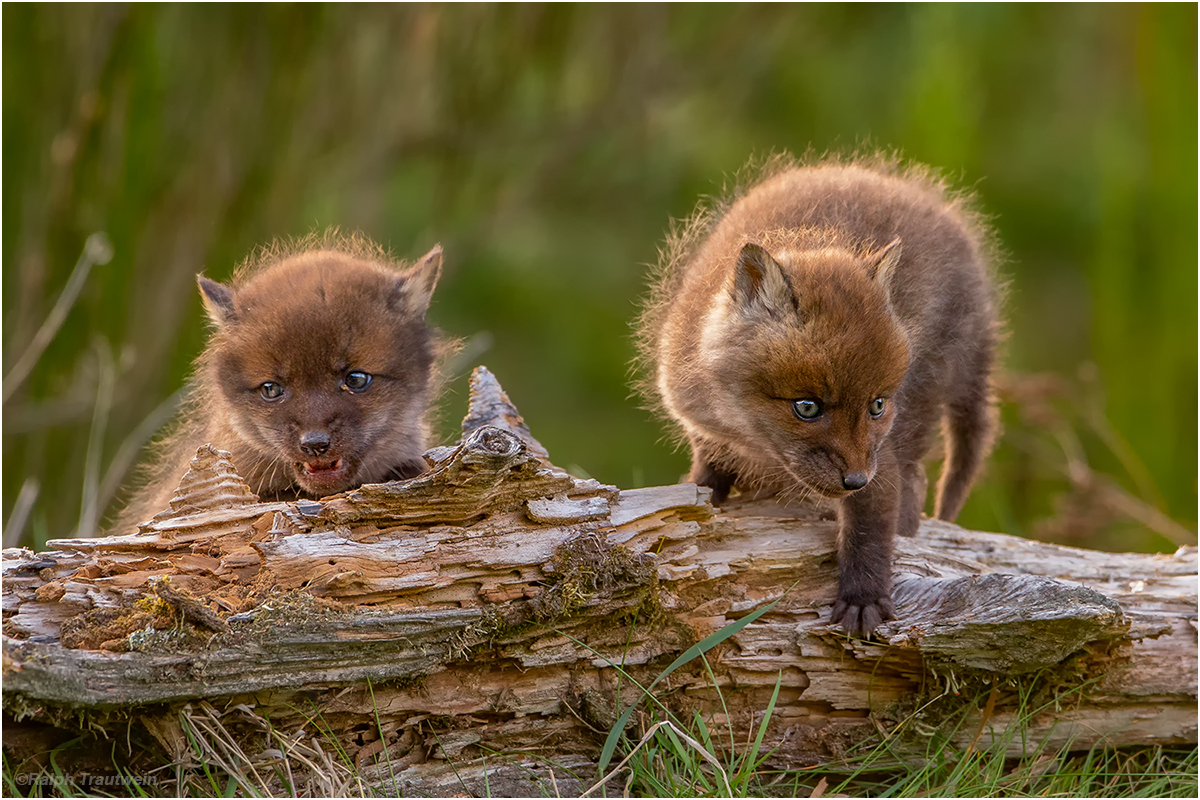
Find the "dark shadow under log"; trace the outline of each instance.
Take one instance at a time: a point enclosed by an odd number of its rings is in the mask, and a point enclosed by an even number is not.
[[[624,491],[555,468],[489,372],[473,375],[471,406],[460,443],[428,452],[429,473],[409,481],[365,487],[319,501],[258,504],[220,453],[203,447],[170,508],[132,533],[99,539],[54,541],[47,552],[3,551],[5,746],[18,753],[30,724],[62,724],[62,709],[86,709],[93,727],[137,713],[147,732],[175,758],[189,758],[181,724],[204,715],[253,732],[267,718],[277,731],[306,723],[300,708],[316,709],[362,770],[384,757],[405,792],[441,793],[485,769],[477,757],[489,752],[525,753],[490,779],[505,779],[504,769],[544,771],[545,758],[592,777],[604,733],[639,694],[613,665],[647,685],[687,646],[771,602],[778,605],[709,654],[717,686],[697,662],[681,669],[655,691],[667,706],[743,734],[758,722],[777,681],[782,688],[763,743],[777,768],[823,763],[894,726],[931,697],[970,687],[994,689],[989,708],[950,736],[959,745],[1022,747],[1189,743],[1196,742],[1196,549],[1161,555],[1092,553],[925,520],[917,537],[898,542],[895,596],[898,614],[872,641],[850,640],[827,622],[836,587],[835,524],[821,511],[738,499],[716,512],[706,490],[688,484]],[[1017,693],[1004,687],[1024,676],[1069,699],[1030,719],[1025,739],[999,738],[1018,713]]]

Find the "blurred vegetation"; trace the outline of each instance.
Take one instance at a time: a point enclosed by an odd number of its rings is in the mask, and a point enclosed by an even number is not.
[[[685,216],[754,154],[883,146],[930,164],[977,192],[1009,255],[1004,438],[960,520],[965,525],[1112,549],[1168,549],[1194,535],[1197,507],[1197,11],[1195,5],[371,5],[3,5],[3,358],[7,377],[61,294],[90,234],[106,232],[114,258],[93,268],[60,330],[23,384],[4,386],[3,516],[9,523],[23,485],[24,543],[70,535],[105,506],[153,411],[183,384],[206,335],[194,274],[223,278],[258,244],[332,225],[362,232],[410,259],[443,242],[448,264],[430,315],[448,334],[471,339],[471,356],[442,405],[442,436],[450,439],[465,406],[465,372],[476,362],[492,368],[556,461],[623,487],[675,482],[688,459],[662,442],[663,427],[630,397],[631,323],[670,219]]]

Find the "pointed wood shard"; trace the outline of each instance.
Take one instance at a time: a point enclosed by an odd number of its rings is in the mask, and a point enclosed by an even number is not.
[[[170,508],[153,517],[152,523],[173,519],[201,511],[231,508],[259,503],[259,497],[252,492],[233,466],[230,452],[218,450],[209,443],[199,447],[169,504]]]
[[[470,379],[470,395],[468,412],[462,423],[463,439],[482,427],[490,426],[511,432],[524,442],[530,453],[543,460],[549,460],[548,452],[532,435],[528,426],[495,377],[486,367],[481,365],[475,368]]]

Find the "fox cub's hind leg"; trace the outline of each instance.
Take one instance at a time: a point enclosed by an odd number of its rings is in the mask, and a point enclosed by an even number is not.
[[[991,449],[998,426],[998,412],[989,379],[993,358],[993,344],[989,341],[983,344],[977,354],[969,374],[946,406],[943,428],[946,447],[946,457],[939,482],[934,514],[938,519],[953,521],[960,511],[983,461]]]
[[[906,463],[900,468],[901,480],[901,497],[897,529],[897,534],[906,537],[912,537],[916,534],[925,505],[928,489],[928,480],[924,466],[919,460]]]

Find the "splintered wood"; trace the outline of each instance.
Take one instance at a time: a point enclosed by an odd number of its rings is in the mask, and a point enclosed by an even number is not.
[[[54,707],[85,707],[101,725],[106,712],[140,705],[148,734],[168,749],[182,740],[179,716],[216,706],[241,709],[233,727],[258,714],[280,730],[304,721],[295,709],[313,701],[359,763],[389,761],[397,787],[409,791],[441,791],[483,768],[475,759],[489,752],[520,752],[588,771],[622,709],[642,696],[622,671],[645,686],[689,645],[770,602],[776,606],[706,656],[713,676],[697,660],[655,690],[665,706],[743,735],[757,724],[777,681],[782,688],[761,749],[776,768],[824,763],[896,724],[940,694],[946,708],[991,689],[993,701],[949,736],[961,746],[1004,746],[1013,754],[1038,746],[1196,742],[1196,549],[1186,547],[1171,555],[1108,554],[1055,546],[926,520],[916,538],[898,542],[895,596],[899,619],[881,626],[874,641],[850,640],[827,622],[836,587],[835,522],[818,508],[788,509],[744,499],[715,512],[708,490],[688,484],[625,491],[572,476],[552,464],[490,372],[477,369],[460,443],[428,452],[429,472],[409,481],[367,486],[318,501],[258,503],[223,453],[202,447],[169,508],[131,532],[95,539],[52,541],[47,552],[3,551],[3,656],[6,745],[20,738],[21,720],[52,721]],[[1021,679],[1041,682],[1049,708],[1028,721],[1032,736],[1007,738]]]

